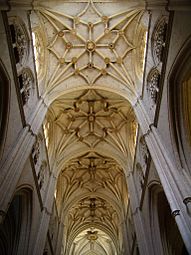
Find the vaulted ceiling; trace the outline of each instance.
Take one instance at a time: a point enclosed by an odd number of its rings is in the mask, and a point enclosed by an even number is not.
[[[47,143],[52,162],[56,160],[57,168],[60,172],[58,180],[56,196],[58,210],[65,224],[65,232],[67,247],[68,251],[76,243],[80,244],[81,242],[74,241],[80,237],[88,242],[85,248],[105,246],[105,242],[100,233],[104,232],[111,244],[112,248],[109,245],[105,254],[110,254],[109,249],[114,249],[117,255],[122,247],[123,234],[122,224],[126,215],[129,201],[125,175],[123,169],[127,169],[128,165],[132,164],[132,158],[134,154],[137,124],[130,104],[124,100],[121,96],[105,91],[90,89],[71,93],[56,99],[50,107],[46,118],[45,127],[47,138]],[[87,239],[89,229],[93,229],[92,232],[98,231],[98,238],[94,240]],[[92,246],[91,242],[100,242],[99,246]]]
[[[65,254],[75,254],[79,255],[92,254],[119,254],[124,248],[125,236],[123,224],[126,216],[129,200],[128,190],[126,177],[128,169],[132,166],[136,140],[137,125],[132,106],[141,93],[145,44],[145,35],[148,21],[148,17],[140,6],[132,2],[96,1],[83,1],[65,2],[57,1],[41,2],[35,8],[31,15],[31,19],[34,36],[34,45],[40,94],[49,108],[44,124],[44,128],[50,161],[56,170],[58,177],[57,189],[55,194],[59,214],[65,225],[64,230]]]

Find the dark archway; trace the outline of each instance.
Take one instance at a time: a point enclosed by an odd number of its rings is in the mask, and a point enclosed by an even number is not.
[[[169,204],[161,185],[157,183],[150,187],[150,213],[151,235],[153,246],[154,251],[155,249],[155,254],[166,255],[188,255],[183,241],[177,225],[173,215]]]
[[[163,248],[164,254],[175,255],[185,255],[189,254],[187,252],[178,228],[176,224],[175,220],[172,215],[170,207],[165,195],[163,191],[158,194],[157,202],[158,212],[158,219],[160,231],[160,234]]]
[[[28,254],[28,245],[30,233],[31,219],[31,207],[32,209],[31,202],[31,194],[30,190],[23,189],[16,193],[10,205],[6,215],[3,222],[0,225],[0,251],[1,255],[9,255],[24,254]]]

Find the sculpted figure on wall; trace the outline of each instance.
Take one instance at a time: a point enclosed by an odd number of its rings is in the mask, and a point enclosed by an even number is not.
[[[151,69],[151,70],[148,75],[147,82],[147,92],[151,102],[151,106],[155,106],[157,102],[159,90],[160,75],[157,69]]]
[[[156,64],[162,62],[164,49],[165,47],[166,36],[167,30],[167,25],[168,21],[166,16],[163,16],[158,22],[155,27],[152,37],[152,47],[153,55],[155,63]]]

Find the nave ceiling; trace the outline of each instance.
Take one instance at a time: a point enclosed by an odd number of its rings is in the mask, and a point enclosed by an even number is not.
[[[105,238],[110,241],[112,247],[108,246],[107,249],[113,249],[119,252],[121,243],[122,227],[127,209],[128,203],[128,194],[123,171],[113,159],[104,157],[95,153],[88,153],[79,158],[68,162],[68,163],[58,178],[57,203],[63,207],[59,208],[62,212],[62,216],[65,223],[66,241],[67,246],[66,249],[70,249],[72,245],[80,243],[79,237],[85,241],[86,239],[87,246],[91,246],[91,243],[95,243],[105,247]],[[87,235],[89,230],[89,234],[97,233],[95,238],[91,240],[91,235]],[[101,232],[105,233],[104,236],[100,235]],[[109,250],[108,252],[103,254],[109,254]]]
[[[65,229],[66,242],[68,245],[66,249],[72,249],[74,243],[80,245],[81,241],[74,241],[74,239],[86,240],[87,244],[84,248],[98,249],[100,245],[105,247],[105,240],[99,235],[100,231],[104,232],[111,244],[107,248],[106,254],[110,254],[109,249],[115,250],[117,255],[122,246],[122,226],[127,210],[129,200],[125,174],[123,170],[132,164],[132,160],[135,148],[135,142],[137,126],[134,114],[129,103],[120,96],[109,92],[91,89],[72,93],[55,100],[49,109],[44,126],[46,132],[49,154],[56,164],[60,172],[57,185],[56,198],[58,210],[66,226]],[[88,240],[88,231],[97,232],[98,238],[95,240]],[[98,246],[91,244],[94,243],[100,242]]]
[[[38,80],[40,93],[48,107],[48,112],[44,123],[44,127],[50,162],[57,170],[58,181],[55,195],[59,213],[65,225],[64,232],[67,254],[72,254],[72,249],[77,254],[119,254],[126,242],[123,224],[127,211],[129,198],[126,180],[127,172],[132,165],[135,149],[137,125],[132,106],[142,92],[142,83],[146,32],[148,20],[148,16],[144,12],[142,7],[137,7],[131,2],[94,2],[90,0],[86,2],[57,2],[51,1],[45,2],[41,1],[35,7],[35,11],[31,13],[31,19]]]
[[[100,88],[120,94],[133,103],[141,93],[142,87],[143,63],[146,37],[146,33],[148,22],[148,14],[144,12],[142,7],[135,7],[131,2],[127,3],[121,2],[117,4],[113,2],[108,3],[103,1],[95,3],[91,0],[84,2],[64,3],[51,1],[47,2],[40,2],[32,13],[31,18],[33,30],[36,56],[37,71],[41,93],[44,94],[45,101],[48,105],[65,92],[69,92],[91,87],[96,88]]]

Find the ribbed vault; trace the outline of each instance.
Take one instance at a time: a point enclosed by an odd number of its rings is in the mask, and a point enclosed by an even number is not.
[[[88,255],[93,254],[114,255],[121,254],[127,251],[127,236],[125,222],[129,200],[126,176],[129,169],[132,165],[134,155],[137,126],[132,106],[140,95],[142,88],[142,75],[145,44],[146,27],[148,22],[148,17],[143,10],[131,1],[123,2],[94,1],[89,0],[84,2],[76,1],[64,2],[42,1],[37,5],[31,15],[36,63],[40,92],[49,108],[44,123],[44,129],[51,166],[58,178],[57,186],[55,194],[58,211],[64,226],[62,254]]]
[[[127,3],[119,2],[119,4],[109,3],[103,1],[94,3],[92,0],[89,1],[64,3],[51,1],[45,2],[41,1],[39,5],[35,6],[35,11],[31,15],[31,23],[32,21],[35,48],[38,78],[42,93],[45,93],[47,103],[49,104],[66,91],[70,92],[80,88],[81,89],[86,87],[103,88],[110,91],[115,91],[124,96],[132,103],[134,103],[142,88],[142,76],[145,42],[146,28],[148,21],[148,16],[144,13],[143,8],[137,6],[131,2]]]
[[[80,254],[86,254],[88,248],[96,254],[111,254],[110,248],[117,255],[123,248],[125,235],[123,226],[128,205],[129,198],[125,174],[127,170],[127,166],[132,164],[135,146],[135,142],[137,125],[133,111],[129,103],[120,96],[107,91],[88,89],[90,90],[77,91],[57,99],[50,107],[45,120],[44,126],[51,162],[56,162],[59,176],[57,185],[56,198],[58,211],[65,225],[64,236],[65,249],[66,254],[70,254],[71,250],[77,249]],[[86,239],[91,231],[96,232],[97,240],[92,240]],[[79,246],[83,239],[86,244],[82,250]],[[105,244],[110,241],[110,246]]]
[[[52,151],[54,157],[56,156],[59,166],[62,166],[63,160],[66,162],[66,158],[70,158],[75,150],[82,148],[88,151],[96,149],[98,151],[103,152],[103,146],[109,147],[110,153],[112,155],[122,155],[125,157],[132,155],[133,151],[136,126],[135,118],[130,104],[121,97],[112,93],[90,89],[77,92],[63,96],[54,101],[54,102],[50,107],[47,116],[45,126],[48,136],[47,143]],[[58,133],[54,131],[59,129]]]
[[[77,255],[81,254],[86,255],[97,255],[101,254],[105,255],[109,254],[113,255],[118,253],[111,238],[104,232],[102,230],[91,227],[81,232],[74,240],[71,250],[75,250],[75,254]]]

